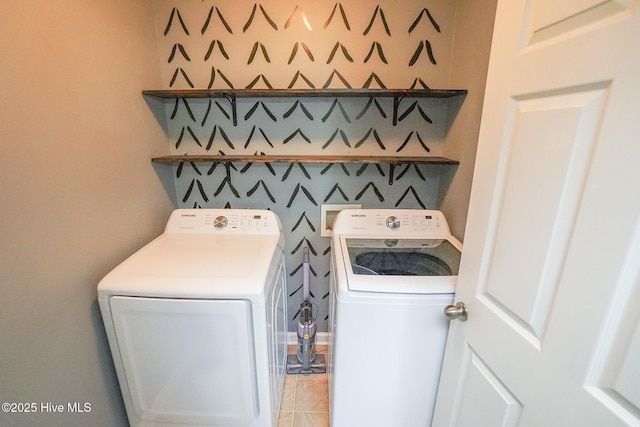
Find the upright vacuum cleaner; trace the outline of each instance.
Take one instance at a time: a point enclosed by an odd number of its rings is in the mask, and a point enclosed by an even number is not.
[[[313,316],[312,305],[310,301],[309,274],[310,269],[309,260],[309,251],[306,246],[303,250],[303,302],[301,303],[297,328],[297,336],[298,342],[297,349],[297,353],[287,357],[287,374],[301,374],[326,373],[325,357],[321,354],[316,354],[316,347],[315,343],[316,333],[316,324]]]

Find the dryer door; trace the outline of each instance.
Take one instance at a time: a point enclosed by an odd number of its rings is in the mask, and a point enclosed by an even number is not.
[[[132,404],[137,421],[129,414],[132,426],[144,420],[148,422],[205,425],[248,425],[257,416],[258,408],[250,303],[244,300],[191,300],[127,297],[113,297],[110,302],[117,341],[124,370],[123,394],[130,413]]]

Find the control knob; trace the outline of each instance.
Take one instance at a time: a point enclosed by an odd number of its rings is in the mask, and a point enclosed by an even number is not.
[[[219,216],[214,219],[214,228],[218,229],[222,229],[226,228],[228,224],[228,220],[227,217],[223,216]]]
[[[394,230],[399,228],[400,226],[400,220],[398,217],[394,216],[389,216],[386,220],[386,226],[391,229]]]

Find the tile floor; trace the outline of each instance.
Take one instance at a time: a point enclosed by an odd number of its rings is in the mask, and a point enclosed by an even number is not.
[[[287,374],[285,378],[284,388],[281,405],[278,427],[329,427],[328,382],[328,377],[326,373],[324,374],[296,375]],[[316,348],[317,353],[326,355],[327,351],[326,346],[318,346]],[[289,354],[294,354],[296,350],[296,346],[289,346]]]

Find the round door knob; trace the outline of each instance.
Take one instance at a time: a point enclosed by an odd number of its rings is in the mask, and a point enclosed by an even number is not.
[[[214,227],[217,229],[224,229],[228,224],[228,219],[224,216],[219,216],[214,219]]]
[[[444,309],[444,313],[446,317],[450,320],[454,320],[458,319],[462,321],[466,321],[468,317],[468,312],[466,306],[463,302],[459,302],[455,305],[449,305]]]

